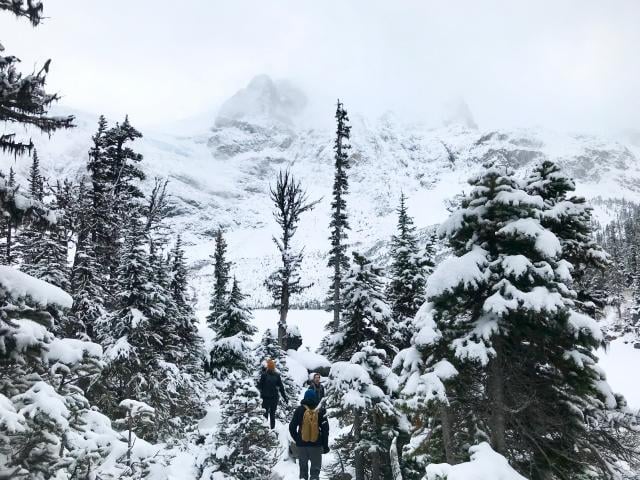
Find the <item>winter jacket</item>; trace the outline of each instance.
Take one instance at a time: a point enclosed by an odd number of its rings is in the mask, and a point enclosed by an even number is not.
[[[280,376],[277,372],[268,370],[261,374],[258,384],[258,389],[263,399],[278,399],[278,390],[285,400],[287,397]]]
[[[325,408],[320,406],[318,413],[319,415],[318,419],[320,434],[316,442],[306,442],[302,440],[301,435],[302,423],[305,411],[306,410],[305,405],[313,410],[318,406],[319,402],[302,400],[300,406],[298,406],[294,412],[293,417],[289,425],[289,431],[297,446],[300,447],[321,446],[325,449],[328,449],[329,431],[329,426]]]
[[[321,401],[323,397],[324,398],[325,394],[325,390],[324,386],[320,383],[321,384],[317,384],[312,380],[310,381],[309,382],[309,389],[313,390],[315,393],[317,397],[318,401]]]

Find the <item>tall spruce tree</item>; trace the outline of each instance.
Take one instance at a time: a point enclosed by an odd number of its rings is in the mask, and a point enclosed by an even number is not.
[[[333,313],[333,320],[331,327],[333,332],[338,331],[342,309],[342,291],[344,277],[349,267],[346,242],[347,238],[347,232],[350,228],[347,213],[346,196],[348,192],[348,177],[347,172],[350,167],[349,158],[350,145],[349,141],[351,128],[348,124],[348,115],[342,103],[338,101],[335,117],[337,122],[336,137],[334,145],[335,159],[335,175],[333,187],[333,198],[331,204],[332,212],[330,224],[330,240],[331,246],[329,254],[328,266],[333,269],[330,288],[328,294],[328,304]]]
[[[218,228],[215,237],[214,270],[214,287],[210,302],[210,312],[207,317],[207,323],[215,332],[217,329],[217,318],[225,311],[228,292],[229,275],[231,263],[226,260],[227,250],[227,244],[222,229]]]
[[[353,264],[344,282],[343,301],[344,312],[338,331],[330,335],[327,344],[329,356],[335,361],[349,361],[358,350],[363,339],[375,341],[376,348],[383,348],[390,356],[395,354],[395,346],[388,340],[392,323],[391,311],[384,294],[384,285],[381,268],[375,266],[363,255],[353,252]]]
[[[306,193],[299,182],[297,182],[288,170],[279,172],[275,188],[271,187],[270,192],[270,197],[274,205],[274,217],[281,230],[281,235],[277,239],[274,235],[273,240],[277,247],[281,257],[282,265],[265,280],[265,285],[274,298],[274,306],[279,310],[278,335],[278,341],[283,349],[289,348],[287,340],[287,315],[289,310],[291,297],[302,292],[312,286],[303,284],[300,275],[300,268],[303,257],[303,251],[297,251],[293,248],[292,241],[297,229],[300,216],[314,207],[317,202],[310,202]]]
[[[231,292],[224,311],[218,316],[215,340],[210,353],[211,371],[214,378],[221,381],[228,377],[231,373],[239,371],[246,375],[250,375],[253,364],[250,344],[252,337],[257,331],[256,327],[252,324],[252,313],[244,304],[245,297],[241,292],[238,282],[234,277]]]
[[[399,355],[404,368],[404,396],[415,403],[438,401],[445,410],[440,426],[451,434],[451,422],[460,423],[465,417],[474,420],[467,433],[487,432],[494,450],[507,456],[519,470],[533,479],[572,478],[596,472],[604,478],[615,478],[616,465],[633,459],[628,443],[630,430],[621,398],[613,396],[596,364],[594,351],[602,342],[603,336],[594,320],[578,311],[568,260],[564,258],[560,239],[539,220],[554,213],[540,196],[527,193],[509,168],[488,164],[482,173],[471,180],[472,192],[462,198],[461,207],[441,228],[455,255],[441,264],[430,278],[427,287],[427,303],[416,318],[413,346]],[[442,434],[447,461],[464,456],[465,443],[455,436]],[[585,417],[616,419],[616,433],[600,428],[593,429],[585,421]],[[449,399],[464,398],[458,409],[450,408]],[[459,380],[466,378],[476,379],[468,383]]]
[[[425,251],[421,252],[418,243],[413,222],[407,211],[405,194],[401,193],[400,204],[397,210],[398,216],[397,233],[392,236],[390,250],[392,261],[390,269],[390,282],[387,289],[387,298],[391,306],[395,327],[393,332],[394,342],[401,349],[408,347],[411,338],[410,323],[425,299],[424,294],[427,276],[433,271],[433,246],[430,241]]]
[[[118,261],[121,256],[118,252],[121,247],[124,236],[122,231],[123,225],[127,225],[127,219],[131,210],[138,208],[143,195],[137,183],[146,177],[138,165],[144,157],[131,148],[130,143],[142,137],[141,133],[132,126],[127,116],[122,123],[109,128],[104,117],[100,117],[97,131],[93,138],[93,144],[90,150],[87,168],[90,174],[93,188],[92,197],[94,205],[94,212],[92,237],[95,243],[95,249],[98,260],[105,270],[106,286],[109,295],[113,297],[117,282]]]
[[[44,196],[44,179],[42,176],[40,169],[40,164],[37,151],[34,147],[32,158],[32,161],[27,179],[28,183],[28,190],[31,197],[36,200],[42,201]]]
[[[58,95],[45,93],[44,87],[51,60],[46,61],[43,67],[38,71],[28,75],[24,75],[16,70],[16,64],[20,61],[16,56],[0,54],[0,83],[3,87],[0,93],[0,122],[7,124],[16,124],[33,127],[45,133],[51,133],[62,128],[69,128],[73,126],[73,117],[47,116],[47,112],[52,103],[59,99]],[[43,6],[41,2],[18,0],[0,1],[0,12],[9,12],[20,18],[27,18],[34,27],[38,25],[43,17]],[[0,150],[16,155],[21,155],[31,151],[33,147],[33,142],[26,143],[20,140],[16,140],[15,133],[1,133],[0,138]],[[0,43],[0,52],[4,52],[4,46]]]
[[[121,401],[127,399],[136,399],[154,405],[159,402],[146,402],[148,397],[153,395],[152,389],[163,391],[163,386],[149,382],[148,375],[158,368],[159,351],[162,347],[162,337],[154,323],[155,319],[162,315],[161,304],[156,298],[154,284],[151,280],[153,276],[150,260],[145,248],[145,240],[140,218],[133,211],[125,240],[123,261],[120,265],[118,274],[117,309],[102,319],[97,332],[100,343],[106,347],[105,353],[109,362],[103,374],[98,397],[105,411],[115,416]]]
[[[14,263],[14,254],[13,250],[14,242],[14,231],[16,226],[12,217],[11,216],[7,216],[1,220],[2,224],[2,231],[4,243],[2,255],[0,255],[0,263],[6,265],[10,265]],[[15,172],[12,167],[10,167],[9,176],[6,185],[10,190],[17,189],[15,176]]]
[[[77,231],[76,246],[70,280],[70,290],[74,298],[74,304],[71,311],[70,320],[74,328],[76,336],[85,337],[89,339],[95,339],[95,324],[105,313],[105,292],[102,272],[98,265],[94,243],[91,236],[92,230],[93,207],[92,200],[88,192],[91,191],[91,187],[81,183],[78,189],[78,193],[74,207],[77,220]]]
[[[263,478],[268,478],[277,459],[277,439],[274,433],[264,424],[264,419],[260,413],[261,402],[260,395],[252,378],[241,375],[235,374],[228,378],[228,393],[224,398],[221,410],[221,420],[216,439],[216,449],[203,472],[202,478],[226,478],[242,480],[251,480]]]
[[[610,259],[594,238],[592,214],[592,210],[584,198],[571,195],[575,190],[575,182],[563,172],[554,161],[544,160],[535,166],[527,181],[527,192],[541,196],[545,203],[545,208],[540,220],[542,224],[556,235],[562,246],[562,257],[571,264],[573,284],[577,294],[577,308],[584,313],[594,316],[602,316],[604,299],[598,297],[596,290],[589,288],[592,278],[609,266]],[[634,267],[634,271],[640,270]]]
[[[391,310],[384,296],[384,285],[380,269],[374,266],[366,257],[354,252],[351,270],[345,280],[343,312],[339,330],[327,344],[331,346],[330,355],[336,362],[332,367],[328,384],[328,405],[333,408],[343,427],[353,425],[348,433],[338,438],[337,447],[341,454],[355,470],[356,479],[370,478],[375,479],[390,478],[391,470],[388,454],[394,434],[398,416],[392,401],[387,392],[386,382],[394,377],[389,367],[395,348],[389,340],[390,330],[392,326]]]
[[[69,205],[60,200],[65,196],[62,185],[58,182],[53,190],[54,196],[53,202],[46,204],[52,211],[52,221],[42,221],[34,219],[26,223],[20,234],[20,243],[16,246],[22,260],[21,270],[30,275],[69,291],[68,247],[67,230],[68,232],[67,218]],[[38,156],[34,151],[34,156],[29,178],[29,191],[32,201],[43,202],[43,179],[40,173]]]

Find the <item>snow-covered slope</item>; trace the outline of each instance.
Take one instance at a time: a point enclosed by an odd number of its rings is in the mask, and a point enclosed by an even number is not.
[[[136,147],[145,157],[143,167],[150,180],[155,176],[168,177],[176,209],[174,227],[183,235],[195,273],[194,286],[199,293],[201,306],[205,304],[212,268],[209,261],[215,229],[220,225],[226,229],[236,273],[256,305],[266,305],[270,302],[262,283],[277,261],[271,237],[276,232],[267,191],[279,169],[289,168],[306,187],[312,199],[322,199],[314,211],[304,216],[296,240],[299,246],[305,245],[304,277],[315,284],[299,299],[299,303],[322,301],[327,286],[329,271],[325,266],[333,166],[333,128],[312,128],[304,120],[305,95],[287,82],[277,82],[261,75],[222,105],[216,118],[210,118],[209,126],[184,135],[190,128],[173,125],[173,132],[147,131]],[[433,129],[406,123],[389,113],[378,119],[365,119],[351,111],[352,137],[352,163],[348,203],[351,225],[350,239],[354,249],[384,253],[384,244],[393,232],[395,224],[394,210],[401,190],[407,195],[409,208],[419,227],[425,229],[447,217],[447,203],[466,187],[466,180],[484,161],[497,156],[524,174],[534,161],[546,157],[558,160],[578,182],[580,194],[640,200],[640,147],[631,142],[583,135],[561,134],[538,129],[491,131],[476,130],[467,108],[460,122],[448,120],[446,126]],[[34,134],[44,170],[52,178],[82,174],[98,116],[73,111],[77,117],[77,129],[55,133],[51,138]],[[11,164],[24,176],[30,160],[0,157],[0,168],[6,172]],[[335,109],[328,104],[325,116],[332,118]]]

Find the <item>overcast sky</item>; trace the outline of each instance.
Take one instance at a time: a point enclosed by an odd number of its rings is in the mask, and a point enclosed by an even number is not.
[[[574,130],[607,130],[640,126],[640,0],[553,0],[385,1],[367,0],[109,0],[44,0],[47,21],[36,29],[5,14],[0,16],[0,38],[8,53],[22,57],[25,70],[51,57],[50,90],[62,92],[65,106],[118,117],[127,111],[138,124],[168,122],[214,108],[259,73],[292,80],[304,89],[315,102],[331,102],[340,95],[351,110],[371,115],[390,110],[413,120],[431,117],[441,104],[452,98],[464,98],[482,128],[535,125]]]

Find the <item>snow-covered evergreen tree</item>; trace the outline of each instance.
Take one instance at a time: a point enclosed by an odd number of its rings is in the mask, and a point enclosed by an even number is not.
[[[420,251],[412,218],[408,214],[405,194],[401,193],[400,204],[397,210],[398,216],[397,233],[392,236],[390,250],[392,261],[390,269],[390,280],[387,290],[387,297],[392,309],[393,319],[395,323],[393,334],[394,342],[399,349],[408,348],[411,337],[410,323],[420,307],[424,302],[424,292],[427,278],[434,268],[433,253],[433,247],[431,240],[424,252]]]
[[[95,249],[98,260],[108,274],[106,287],[109,294],[113,295],[117,284],[116,280],[119,260],[122,256],[119,252],[123,235],[122,228],[127,222],[131,209],[138,209],[143,195],[138,183],[146,177],[138,165],[142,160],[142,155],[134,151],[130,143],[142,137],[141,133],[132,126],[127,116],[123,122],[109,128],[104,117],[100,117],[97,131],[93,138],[93,145],[90,150],[87,168],[91,176],[94,211],[92,239],[95,243]]]
[[[545,203],[545,208],[540,219],[542,225],[556,235],[562,245],[562,257],[572,265],[573,286],[577,293],[576,308],[587,314],[601,316],[604,300],[597,295],[598,291],[592,288],[593,278],[599,271],[603,271],[609,264],[608,256],[594,238],[593,232],[592,209],[584,198],[571,195],[575,190],[575,182],[564,173],[557,164],[549,160],[544,160],[535,166],[527,181],[527,190],[532,194],[541,196]]]
[[[114,478],[119,470],[117,458],[113,458],[106,467],[107,457],[119,448],[120,435],[111,428],[110,421],[91,408],[82,389],[96,377],[102,365],[102,350],[99,345],[81,340],[56,337],[52,332],[53,318],[47,310],[71,307],[71,298],[59,288],[36,279],[7,266],[1,266],[0,271],[0,412],[0,478],[43,480],[74,472],[81,478],[92,478],[100,469],[104,474],[98,478]]]
[[[254,364],[250,345],[251,339],[257,330],[253,324],[251,311],[244,304],[245,297],[241,292],[238,281],[234,278],[231,292],[224,311],[218,317],[215,341],[210,352],[210,366],[213,377],[220,381],[228,377],[231,372],[239,371],[245,375],[251,375]]]
[[[36,200],[42,201],[44,197],[44,178],[42,177],[37,149],[34,148],[32,157],[32,161],[27,178],[28,187],[28,191],[31,197]]]
[[[355,469],[355,479],[381,480],[391,478],[391,461],[389,453],[392,442],[397,434],[397,424],[399,415],[388,392],[390,388],[395,388],[396,377],[388,366],[389,360],[384,349],[378,347],[379,340],[368,340],[370,331],[365,334],[357,352],[349,360],[334,363],[331,369],[327,389],[328,406],[332,415],[336,416],[344,427],[351,425],[336,441],[335,446],[338,450],[342,460]],[[342,465],[334,465],[332,469],[340,471]]]
[[[338,331],[329,335],[326,343],[329,357],[335,361],[349,361],[354,354],[360,349],[360,344],[364,339],[375,341],[376,348],[384,349],[389,355],[395,354],[395,346],[388,340],[393,321],[391,315],[391,310],[386,300],[384,292],[384,284],[381,269],[373,265],[370,260],[354,251],[352,267],[344,282],[343,299],[343,313]]]
[[[90,339],[96,339],[95,324],[105,313],[105,302],[104,275],[97,262],[94,243],[91,238],[90,222],[92,217],[91,212],[92,205],[85,186],[81,185],[78,193],[78,212],[79,222],[73,266],[71,272],[70,286],[74,301],[70,316],[69,322],[74,330],[73,336],[86,337]]]
[[[69,229],[67,213],[69,206],[64,199],[68,193],[63,191],[63,185],[57,182],[55,192],[55,200],[48,205],[56,221],[29,221],[20,234],[20,249],[22,261],[21,270],[30,275],[59,287],[66,291],[70,290],[69,279],[68,256],[68,237]],[[32,174],[34,178],[30,180],[30,192],[32,200],[39,202],[43,200],[42,191],[42,177],[36,172],[40,171],[32,166]],[[34,155],[34,164],[37,159]],[[34,186],[31,182],[35,182]]]
[[[345,274],[349,267],[349,260],[347,254],[347,232],[350,228],[346,207],[346,196],[348,192],[348,178],[347,171],[350,167],[349,160],[349,153],[350,146],[349,141],[351,128],[348,124],[349,119],[347,112],[340,101],[338,101],[335,117],[337,122],[336,137],[334,145],[335,159],[335,175],[333,187],[333,196],[331,204],[332,212],[330,224],[330,246],[328,266],[333,269],[330,288],[328,294],[328,308],[333,311],[332,332],[338,331],[342,307],[342,296],[341,292]]]
[[[226,260],[227,244],[222,230],[220,227],[216,232],[215,240],[214,267],[214,287],[210,302],[210,312],[207,317],[207,323],[215,332],[217,329],[217,317],[225,311],[228,292],[228,285],[230,278],[229,274],[231,263]]]
[[[188,272],[181,238],[179,235],[169,257],[170,263],[170,286],[171,298],[177,307],[179,317],[176,323],[176,333],[180,343],[179,346],[180,354],[177,359],[177,363],[182,366],[193,375],[201,371],[202,346],[203,347],[202,339],[198,333],[197,322],[188,292]]]
[[[281,230],[280,238],[272,237],[281,257],[282,265],[265,280],[265,285],[272,295],[274,300],[274,305],[278,310],[280,316],[278,324],[278,341],[283,348],[288,349],[287,334],[287,316],[289,309],[291,297],[302,292],[311,286],[303,284],[300,275],[300,267],[303,257],[303,251],[297,251],[293,248],[292,241],[297,229],[300,216],[314,207],[317,202],[310,202],[300,183],[295,180],[288,170],[279,173],[275,188],[270,188],[270,197],[275,207],[274,214],[275,219]]]
[[[215,441],[215,449],[203,466],[202,478],[218,478],[239,479],[266,478],[276,460],[276,438],[264,421],[260,395],[256,387],[257,382],[252,374],[257,364],[250,345],[252,336],[257,331],[251,322],[252,316],[250,310],[244,306],[244,296],[241,292],[237,281],[234,277],[232,289],[224,311],[218,317],[216,337],[211,353],[212,372],[221,393],[221,421]],[[279,350],[276,338],[271,335],[270,347],[274,345]]]
[[[439,230],[447,238],[455,255],[441,264],[429,279],[426,292],[428,301],[416,318],[413,346],[402,352],[397,360],[403,367],[403,395],[416,406],[436,400],[442,407],[440,421],[447,461],[464,455],[464,445],[478,432],[486,432],[495,451],[505,455],[522,471],[536,479],[596,472],[610,479],[617,463],[631,459],[628,449],[615,447],[611,434],[585,425],[586,412],[598,412],[608,418],[625,416],[624,403],[612,394],[596,364],[594,351],[602,342],[603,336],[594,320],[577,311],[569,261],[564,258],[560,239],[540,222],[549,211],[542,197],[528,193],[508,168],[489,164],[481,174],[471,180],[472,191],[462,199],[461,206]],[[459,431],[451,426],[466,417],[473,420],[462,443],[453,434]],[[455,409],[449,404],[452,398],[464,400]],[[618,426],[627,433],[629,425],[622,422]]]
[[[16,227],[14,220],[11,216],[6,216],[6,218],[0,219],[2,231],[2,243],[0,243],[2,250],[0,257],[0,264],[6,265],[10,265],[14,264],[14,249],[15,239],[14,239]],[[14,167],[10,167],[8,179],[6,181],[6,187],[11,190],[17,189]]]
[[[166,387],[162,381],[157,381],[152,377],[161,376],[165,372],[160,364],[163,341],[158,320],[163,316],[162,303],[158,301],[157,286],[153,281],[153,272],[148,254],[145,249],[145,240],[140,219],[134,215],[130,222],[123,249],[124,255],[118,272],[117,309],[101,319],[97,333],[98,338],[105,349],[107,364],[103,376],[95,394],[105,411],[115,416],[122,400],[129,399],[143,401],[157,409],[159,423],[166,419],[161,413],[167,411],[171,403]]]
[[[62,438],[68,426],[68,410],[63,397],[48,382],[48,349],[55,339],[50,330],[53,326],[53,318],[45,309],[50,306],[70,308],[72,301],[67,294],[56,288],[6,266],[1,266],[0,272],[0,398],[3,428],[0,434],[0,449],[1,453],[0,472],[5,478],[29,478],[40,479],[49,478],[61,458]]]
[[[204,469],[202,478],[216,478],[232,480],[252,480],[269,477],[271,470],[277,459],[277,440],[274,434],[266,425],[260,412],[261,406],[261,400],[253,378],[237,374],[230,375],[228,382],[228,389],[230,393],[226,395],[221,411],[222,419],[216,440],[217,447],[211,462],[211,466]]]

